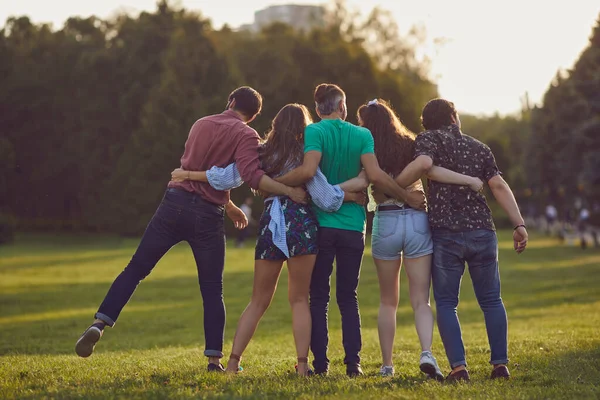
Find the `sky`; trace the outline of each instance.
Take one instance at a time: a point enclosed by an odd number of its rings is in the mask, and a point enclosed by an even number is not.
[[[413,25],[423,25],[427,31],[427,40],[421,51],[431,59],[431,77],[438,85],[440,95],[454,102],[459,111],[474,114],[509,114],[518,112],[521,108],[523,95],[527,92],[532,103],[539,104],[558,70],[571,68],[579,55],[584,50],[600,12],[600,0],[504,0],[500,1],[480,0],[348,0],[349,5],[366,14],[376,5],[392,12],[401,30],[406,31]],[[96,15],[105,18],[122,11],[133,12],[155,9],[156,0],[18,0],[0,0],[0,25],[11,15],[27,15],[35,22],[50,22],[58,29],[68,17]],[[300,4],[319,4],[324,2],[305,0],[231,0],[227,1],[205,0],[178,0],[187,9],[198,11],[210,18],[217,29],[226,23],[233,27],[253,22],[254,12],[270,5],[291,3]],[[441,47],[434,44],[435,38],[444,38],[444,43]]]

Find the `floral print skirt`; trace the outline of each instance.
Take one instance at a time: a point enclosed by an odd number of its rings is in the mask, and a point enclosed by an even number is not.
[[[281,197],[281,204],[286,224],[286,236],[288,249],[290,257],[305,255],[313,255],[318,253],[318,224],[317,219],[310,205],[299,204],[286,197]],[[272,234],[268,226],[271,220],[270,213],[273,202],[270,201],[265,204],[265,208],[260,219],[258,235],[255,251],[255,260],[284,260],[288,257],[273,243]]]

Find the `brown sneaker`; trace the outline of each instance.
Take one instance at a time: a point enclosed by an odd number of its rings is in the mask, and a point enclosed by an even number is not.
[[[508,379],[510,378],[510,374],[508,369],[504,364],[493,369],[491,373],[490,379],[497,379],[501,378]]]
[[[81,336],[76,343],[75,349],[77,354],[81,357],[85,358],[90,356],[93,352],[97,343],[103,335],[104,324],[99,323],[95,323],[89,327]]]
[[[225,372],[225,368],[224,367],[221,363],[217,364],[212,363],[208,363],[207,370],[209,372],[218,372],[220,373]]]
[[[465,369],[458,371],[454,373],[450,373],[446,378],[446,382],[451,383],[463,381],[466,382],[470,381],[469,372]]]

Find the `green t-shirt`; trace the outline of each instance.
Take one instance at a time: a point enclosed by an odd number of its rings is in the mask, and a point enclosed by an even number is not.
[[[305,152],[316,151],[322,153],[320,168],[330,184],[338,184],[357,176],[362,168],[360,158],[362,154],[374,153],[374,140],[369,130],[342,120],[323,120],[305,127]],[[330,213],[324,211],[314,206],[320,226],[325,227],[365,232],[366,228],[366,213],[364,207],[355,203],[344,203],[338,211]]]

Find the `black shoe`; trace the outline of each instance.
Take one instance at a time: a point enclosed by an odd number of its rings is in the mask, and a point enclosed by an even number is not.
[[[464,370],[460,370],[454,373],[450,373],[446,378],[446,382],[451,383],[458,382],[462,382],[460,381],[466,382],[470,381],[470,377],[468,372],[465,368]]]
[[[361,368],[360,364],[348,364],[346,367],[346,372],[347,376],[352,378],[364,375],[364,374]]]
[[[98,323],[92,325],[86,329],[76,343],[75,349],[77,354],[81,357],[89,357],[93,353],[96,343],[99,341],[103,334],[104,325]]]
[[[208,372],[225,372],[225,369],[221,363],[217,364],[211,363],[209,363],[207,368]]]
[[[504,365],[494,368],[491,374],[490,379],[497,379],[501,378],[508,379],[510,378],[510,374],[508,368]]]
[[[329,369],[329,362],[315,362],[314,359],[312,363],[313,365],[313,370],[315,375],[326,376],[328,375]]]

